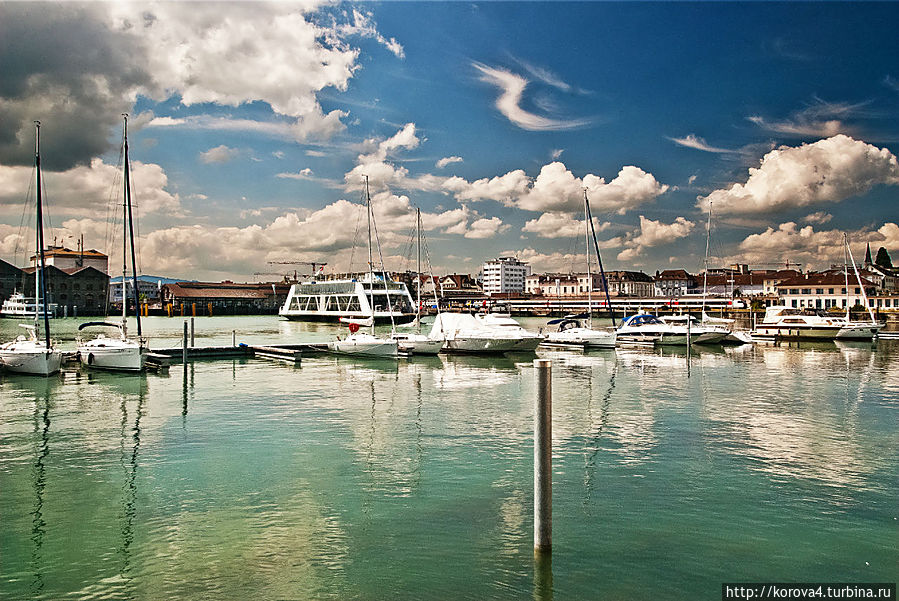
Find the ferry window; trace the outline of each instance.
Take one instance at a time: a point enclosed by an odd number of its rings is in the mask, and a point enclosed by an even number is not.
[[[828,291],[829,289],[829,294],[834,294],[834,288],[829,288]]]
[[[792,307],[794,308],[798,308],[798,303],[796,299],[793,299],[792,302]]]
[[[811,294],[811,289],[801,289],[801,293],[804,294]]]
[[[823,294],[824,292],[823,288],[820,288],[816,289],[816,294]]]

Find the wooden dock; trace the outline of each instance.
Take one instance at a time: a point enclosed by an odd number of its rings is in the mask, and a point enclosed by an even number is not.
[[[187,347],[186,357],[189,359],[257,358],[299,364],[303,356],[314,356],[327,352],[327,344],[305,343],[301,344],[269,345],[253,345],[241,344],[234,346]],[[185,350],[181,347],[168,347],[170,348],[153,349],[147,360],[157,363],[180,362]]]

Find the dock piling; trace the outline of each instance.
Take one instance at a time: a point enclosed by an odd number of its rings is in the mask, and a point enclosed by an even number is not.
[[[534,426],[534,547],[535,555],[551,552],[552,541],[552,392],[551,371],[552,361],[545,359],[535,359],[534,364],[537,374],[537,393],[535,399]]]
[[[236,341],[236,330],[232,330],[232,347],[236,347],[237,346]]]
[[[194,347],[195,345],[195,328],[194,317],[191,317],[190,322],[190,347]]]
[[[187,364],[188,346],[188,324],[185,319],[183,326],[182,352],[182,360],[185,365]]]

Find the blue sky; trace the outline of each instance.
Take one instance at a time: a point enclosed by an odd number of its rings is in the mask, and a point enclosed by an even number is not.
[[[369,175],[387,268],[410,268],[408,245],[413,206],[421,206],[431,258],[437,270],[475,273],[483,260],[511,252],[530,262],[535,271],[584,270],[581,198],[587,187],[607,267],[625,269],[701,268],[708,202],[713,205],[712,264],[743,262],[759,267],[788,260],[823,268],[842,259],[842,233],[849,232],[856,255],[869,243],[899,252],[896,199],[899,188],[899,77],[896,3],[626,3],[461,2],[328,4],[302,3],[0,4],[0,229],[0,257],[18,263],[31,236],[19,227],[30,176],[33,119],[40,118],[52,236],[69,242],[84,233],[87,246],[117,255],[119,245],[106,219],[115,200],[121,112],[131,113],[131,151],[140,221],[141,271],[176,277],[252,280],[255,272],[278,271],[268,260],[328,261],[330,269],[365,269],[359,231],[361,175]]]

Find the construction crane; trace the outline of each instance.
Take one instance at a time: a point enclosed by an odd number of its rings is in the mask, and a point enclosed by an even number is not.
[[[787,261],[778,262],[760,263],[755,263],[752,265],[761,266],[771,266],[782,267],[785,269],[790,269],[790,265],[791,266],[801,267],[802,263],[792,262],[787,260]]]
[[[328,264],[325,262],[295,261],[268,261],[268,264],[273,265],[308,265],[312,267],[312,275],[314,276],[316,273],[316,267],[323,267]]]
[[[255,276],[268,275],[272,275],[281,276],[285,281],[289,279],[290,274],[282,272],[254,272],[253,274],[255,278]],[[294,269],[294,280],[298,279],[297,278],[297,274]]]

